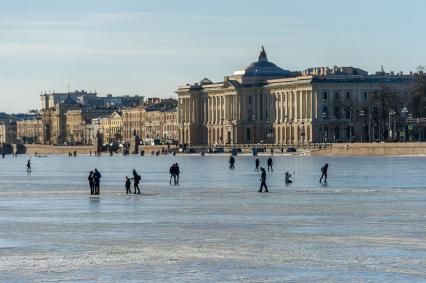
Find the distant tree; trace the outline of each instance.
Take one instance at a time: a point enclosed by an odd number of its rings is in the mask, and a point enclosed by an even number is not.
[[[420,65],[416,67],[417,72],[422,72],[426,71],[426,66],[422,65]]]
[[[408,100],[408,104],[409,112],[415,117],[426,117],[426,76],[424,75],[419,75],[416,79],[411,92],[410,96]]]
[[[392,109],[398,113],[402,108],[403,104],[402,102],[402,98],[390,85],[381,84],[378,90],[374,92],[370,99],[370,104],[379,106],[379,115],[376,117],[377,121],[376,121],[380,126],[379,130],[382,138],[387,139],[389,130],[389,124],[386,128],[389,112]]]

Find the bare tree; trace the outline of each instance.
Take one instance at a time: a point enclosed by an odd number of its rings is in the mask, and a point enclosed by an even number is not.
[[[379,130],[380,134],[384,139],[388,139],[389,126],[387,123],[389,112],[392,109],[397,112],[402,108],[402,97],[390,86],[385,84],[381,84],[378,90],[374,92],[370,99],[370,103],[373,105],[377,105],[379,109],[380,114],[376,117],[377,121],[376,122],[380,125]]]
[[[415,117],[426,117],[426,76],[424,75],[419,75],[416,79],[412,89],[411,94],[408,100],[408,105],[410,113]]]

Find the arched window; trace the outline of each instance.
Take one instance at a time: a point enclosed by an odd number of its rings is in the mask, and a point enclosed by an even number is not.
[[[328,119],[329,115],[328,107],[327,106],[323,106],[322,109],[321,115],[322,119]]]
[[[336,119],[340,119],[340,107],[335,107],[334,110],[334,115]]]
[[[346,108],[345,111],[345,117],[346,119],[350,119],[351,117],[350,118],[351,114],[351,109],[350,108]]]
[[[335,129],[335,139],[338,140],[340,139],[340,130],[339,126],[336,126]]]

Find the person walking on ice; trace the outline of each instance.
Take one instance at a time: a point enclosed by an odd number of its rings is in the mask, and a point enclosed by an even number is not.
[[[255,171],[258,172],[259,172],[259,170],[260,160],[257,158],[256,157],[255,164]]]
[[[94,187],[95,191],[95,195],[99,195],[100,193],[100,181],[101,177],[102,177],[100,172],[95,168],[93,174],[93,178],[95,186]]]
[[[289,184],[293,183],[292,179],[291,181],[292,173],[288,171],[286,171],[285,174],[285,183],[286,185]]]
[[[268,173],[269,171],[270,169],[272,173],[273,171],[273,161],[271,156],[270,156],[267,161],[268,169]]]
[[[126,190],[126,194],[130,194],[132,193],[131,190],[131,182],[130,177],[129,179],[126,175],[125,179],[126,178],[125,186]]]
[[[260,168],[261,172],[261,183],[260,188],[258,192],[262,192],[263,187],[265,188],[265,192],[268,192],[268,189],[266,183],[266,172],[264,168],[262,167]]]
[[[229,163],[229,168],[231,169],[235,169],[235,160],[234,156],[230,156]]]
[[[326,185],[327,181],[327,176],[328,166],[329,166],[327,162],[323,167],[322,165],[321,172],[322,174],[320,179],[319,181],[321,184],[323,177],[325,181],[324,182]]]
[[[27,167],[27,173],[30,173],[32,171],[31,166],[31,161],[32,160],[28,159],[26,167]]]
[[[172,178],[174,181],[174,185],[177,185],[178,183],[178,179],[177,181],[178,176],[178,172],[179,170],[178,165],[179,164],[175,163],[170,167],[169,171],[170,173],[170,178],[169,183],[171,186],[172,182]]]
[[[93,171],[90,171],[88,178],[89,184],[91,195],[94,195],[95,193],[95,188],[94,173]]]
[[[139,183],[141,179],[141,176],[137,173],[135,169],[133,169],[133,176],[132,180],[134,181],[134,194],[141,194],[139,187]]]

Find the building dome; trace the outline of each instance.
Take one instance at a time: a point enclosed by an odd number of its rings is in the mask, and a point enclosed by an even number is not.
[[[63,101],[64,106],[65,105],[70,105],[77,104],[79,103],[68,94],[67,98]]]
[[[234,75],[241,75],[247,77],[257,77],[268,78],[275,77],[273,78],[280,77],[287,77],[291,76],[291,72],[289,70],[285,70],[279,67],[273,63],[268,61],[266,53],[262,45],[262,49],[260,53],[257,61],[252,63],[247,67],[241,70],[234,73]]]

